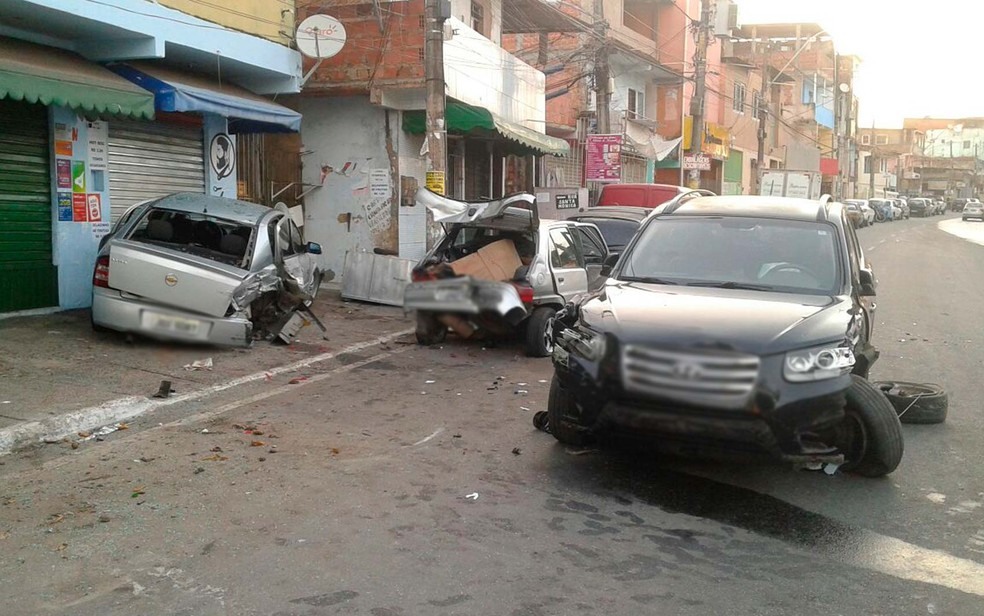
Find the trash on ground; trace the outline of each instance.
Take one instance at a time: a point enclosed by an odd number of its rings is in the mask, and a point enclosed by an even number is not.
[[[292,379],[288,382],[288,384],[293,385],[301,383],[309,379],[308,378],[307,376],[302,376],[300,377],[296,377]]]
[[[132,491],[131,498],[136,498],[141,495],[145,495],[145,491],[143,486],[140,487],[136,488],[135,487]]]
[[[201,433],[204,434],[208,434],[210,433],[208,429],[206,428],[204,429],[202,429]]]
[[[521,455],[522,451],[520,448],[517,447],[512,449],[512,454],[517,456]]]
[[[217,446],[210,449],[211,452],[215,452],[216,453],[221,452],[223,451],[221,447],[219,446]]]
[[[479,497],[479,493],[475,492],[465,496],[464,498],[469,499],[475,501],[477,501]]]
[[[196,360],[189,364],[184,365],[184,369],[189,371],[202,370],[212,370],[213,366],[213,361],[211,357],[201,360]]]
[[[216,453],[211,456],[206,457],[201,460],[206,461],[223,461],[228,460],[228,457],[220,455]]]
[[[199,474],[205,472],[205,468],[203,467],[197,467],[194,472],[194,474]]]
[[[525,395],[529,393],[528,390],[522,389],[517,389],[516,391],[515,389],[515,394],[520,395]]]
[[[425,384],[433,384],[437,382],[434,380],[427,380],[426,379]]]
[[[106,426],[92,432],[79,433],[81,440],[86,441],[93,439],[101,440],[104,437],[116,431],[129,429],[126,423],[121,422],[114,425]]]
[[[827,463],[823,465],[823,472],[829,476],[835,475],[840,465],[831,463]]]
[[[533,417],[533,424],[536,429],[549,433],[550,432],[549,428],[548,415],[548,411],[540,411],[535,413]]]
[[[171,388],[171,381],[167,380],[162,380],[160,384],[158,392],[151,397],[156,398],[168,398],[173,391]]]
[[[263,441],[255,440],[250,442],[250,446],[255,447],[261,447],[266,445]]]

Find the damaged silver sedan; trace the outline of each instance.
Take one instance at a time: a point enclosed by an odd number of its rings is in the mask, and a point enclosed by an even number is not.
[[[100,246],[93,274],[92,327],[136,333],[156,338],[223,345],[247,346],[256,338],[276,335],[289,342],[299,310],[306,310],[316,295],[321,279],[316,256],[322,252],[318,243],[304,243],[300,231],[285,211],[231,199],[188,193],[180,193],[138,204],[126,212]]]

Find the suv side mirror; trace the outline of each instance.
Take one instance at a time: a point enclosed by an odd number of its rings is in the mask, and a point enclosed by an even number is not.
[[[310,254],[318,255],[322,254],[322,248],[320,244],[315,242],[308,242],[306,245],[306,252]]]
[[[600,271],[600,276],[605,277],[609,276],[612,270],[617,263],[619,259],[620,255],[619,253],[609,253],[605,259],[602,267]]]
[[[872,271],[868,269],[862,269],[859,271],[860,287],[860,296],[876,296],[876,282]]]

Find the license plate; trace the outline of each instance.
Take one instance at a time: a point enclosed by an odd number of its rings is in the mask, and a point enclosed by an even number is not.
[[[187,335],[194,335],[198,333],[202,326],[202,322],[198,320],[150,312],[145,312],[143,318],[144,325],[149,329],[165,332],[176,333]]]

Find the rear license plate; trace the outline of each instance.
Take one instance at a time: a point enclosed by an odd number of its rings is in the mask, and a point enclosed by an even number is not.
[[[148,329],[161,332],[177,333],[184,335],[196,335],[204,324],[199,320],[145,311],[142,318],[143,326]]]

